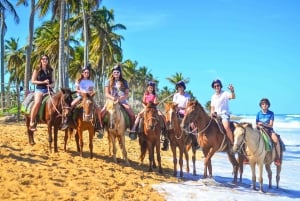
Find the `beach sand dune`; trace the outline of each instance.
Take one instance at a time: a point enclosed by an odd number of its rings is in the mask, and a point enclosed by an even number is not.
[[[137,140],[131,141],[126,135],[126,145],[131,166],[126,166],[121,154],[119,147],[118,150],[119,163],[114,163],[112,159],[108,154],[108,141],[106,136],[102,139],[94,138],[94,158],[90,159],[88,144],[88,133],[84,132],[84,151],[82,159],[76,149],[74,136],[68,143],[67,152],[63,151],[64,140],[63,142],[64,132],[59,131],[58,145],[59,153],[49,153],[48,146],[46,125],[38,124],[38,130],[35,134],[35,140],[36,144],[33,146],[29,145],[26,133],[25,122],[18,123],[0,124],[0,200],[32,200],[36,201],[43,200],[58,200],[62,201],[81,200],[154,200],[164,200],[164,197],[152,188],[152,184],[157,184],[163,182],[180,182],[180,179],[172,177],[173,169],[171,151],[162,152],[162,165],[164,169],[164,174],[159,174],[157,170],[151,173],[147,172],[148,168],[148,153],[143,164],[140,166],[139,157],[140,152]]]

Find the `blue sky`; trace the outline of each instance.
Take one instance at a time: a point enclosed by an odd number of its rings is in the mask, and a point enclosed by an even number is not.
[[[174,88],[165,78],[173,76],[176,72],[191,80],[186,87],[192,91],[202,105],[209,101],[214,91],[210,86],[212,81],[217,78],[222,79],[224,90],[230,84],[234,85],[237,98],[230,102],[230,109],[233,114],[256,114],[259,110],[258,102],[265,96],[271,100],[271,109],[277,114],[287,113],[292,114],[300,114],[299,92],[298,83],[300,72],[300,17],[299,13],[300,0],[214,0],[206,1],[202,0],[194,1],[179,2],[168,0],[161,1],[155,0],[151,1],[129,0],[103,0],[102,5],[115,11],[115,23],[120,23],[126,26],[127,30],[119,32],[125,39],[122,43],[124,60],[129,59],[138,62],[138,66],[146,66],[159,82],[159,88],[166,86]],[[15,30],[7,33],[5,38],[14,37],[25,41],[28,34],[17,35]],[[28,25],[26,13],[21,13],[21,24],[27,30]],[[11,23],[8,28],[12,30],[15,25]]]

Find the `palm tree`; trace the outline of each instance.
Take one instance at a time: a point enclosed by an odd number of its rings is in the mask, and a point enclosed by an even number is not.
[[[5,59],[7,62],[7,66],[8,70],[10,73],[10,77],[9,84],[15,82],[16,86],[17,98],[17,106],[18,110],[17,117],[18,121],[20,118],[20,82],[23,80],[24,76],[24,65],[26,58],[25,52],[24,48],[19,48],[19,39],[17,39],[11,38],[10,40],[6,40],[5,51]]]
[[[34,24],[35,6],[35,0],[31,0],[31,7],[29,19],[29,31],[27,48],[26,59],[26,63],[24,81],[24,85],[25,97],[29,91],[29,84],[31,68],[31,56],[33,40]],[[18,1],[17,6],[23,4],[24,6],[28,6],[28,4],[27,0],[19,0],[19,3]]]
[[[20,19],[19,18],[13,5],[7,0],[0,0],[0,45],[0,52],[1,50],[0,57],[0,66],[1,72],[0,81],[1,87],[1,95],[2,111],[5,107],[5,96],[4,77],[4,72],[5,74],[4,65],[4,38],[7,27],[5,21],[6,13],[12,14],[13,17],[15,22],[18,24]]]

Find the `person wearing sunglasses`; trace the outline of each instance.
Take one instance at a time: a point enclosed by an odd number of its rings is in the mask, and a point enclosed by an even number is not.
[[[94,83],[91,79],[90,72],[91,68],[88,64],[88,66],[84,66],[81,71],[80,77],[78,79],[75,84],[76,88],[77,96],[73,101],[72,100],[71,107],[74,108],[81,102],[82,98],[82,94],[86,93],[90,94],[90,95],[94,93],[95,84]],[[72,117],[73,115],[68,116],[70,117],[63,117],[62,123],[61,130],[64,130],[70,126],[72,127],[76,124],[73,118]],[[99,119],[100,119],[101,113],[101,111],[99,107],[94,103],[97,114]],[[95,128],[96,132],[100,132],[99,130],[102,128]]]
[[[110,77],[109,78],[105,84],[105,97],[108,99],[115,101],[117,100],[123,105],[127,112],[130,118],[130,128],[132,127],[135,121],[135,115],[131,107],[128,102],[129,92],[129,86],[127,80],[123,78],[122,73],[121,65],[119,64],[112,68]],[[106,113],[106,109],[104,106],[101,111],[101,115],[102,119],[103,119]],[[103,136],[99,133],[100,134],[99,138]],[[103,127],[102,123],[101,123],[101,127]]]
[[[180,81],[178,81],[175,85],[176,92],[173,97],[173,101],[172,102],[177,105],[177,113],[181,119],[183,119],[185,115],[185,109],[187,106],[189,100],[191,100],[191,96],[188,92],[184,91],[186,90],[186,86],[184,81],[182,80]],[[192,145],[197,149],[201,148],[200,147],[197,140],[197,135],[195,132],[192,136]],[[165,139],[167,140],[164,140],[164,144],[166,143],[167,145],[167,142],[165,142],[169,139]]]
[[[54,78],[54,73],[53,69],[49,63],[49,58],[47,55],[43,55],[40,60],[40,64],[34,69],[31,80],[31,83],[36,85],[36,87],[34,97],[34,104],[31,110],[31,117],[29,129],[33,132],[37,130],[36,127],[37,124],[36,117],[42,101],[45,94],[49,93],[50,92],[48,91],[53,89],[55,81]]]
[[[211,114],[213,117],[217,117],[217,116],[221,117],[223,126],[224,126],[227,136],[231,144],[233,145],[233,134],[230,128],[230,120],[229,101],[230,99],[234,99],[236,98],[234,88],[232,84],[230,84],[228,88],[230,92],[222,90],[223,84],[222,86],[222,82],[218,79],[217,79],[212,82],[211,86],[214,90],[216,92],[212,95],[211,100]]]

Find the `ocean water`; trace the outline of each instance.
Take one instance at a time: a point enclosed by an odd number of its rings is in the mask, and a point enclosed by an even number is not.
[[[286,146],[299,146],[299,151],[300,149],[300,114],[279,114],[277,115],[275,114],[273,127],[276,133],[279,134]],[[255,126],[255,121],[256,115],[239,115],[237,116],[241,118],[238,122],[248,122],[252,123],[253,126]]]
[[[183,178],[181,183],[175,184],[167,182],[152,186],[159,192],[169,201],[185,200],[190,201],[200,200],[205,201],[241,200],[248,201],[256,200],[259,201],[272,200],[289,201],[300,200],[300,183],[297,182],[300,175],[300,115],[283,114],[277,115],[275,113],[274,129],[281,137],[286,146],[286,150],[283,154],[283,159],[282,170],[280,176],[279,190],[275,188],[275,182],[276,168],[274,164],[271,167],[273,174],[272,180],[274,188],[268,189],[268,176],[264,168],[263,173],[263,177],[265,193],[252,190],[252,177],[250,165],[244,165],[243,181],[235,185],[231,184],[232,174],[232,167],[228,160],[226,153],[220,152],[215,153],[212,159],[213,173],[213,179],[202,179],[203,169],[203,159],[196,161],[196,166],[197,176],[184,172]],[[239,122],[249,122],[255,125],[255,121],[256,115],[233,115],[238,116]],[[191,161],[189,166],[192,167]]]

